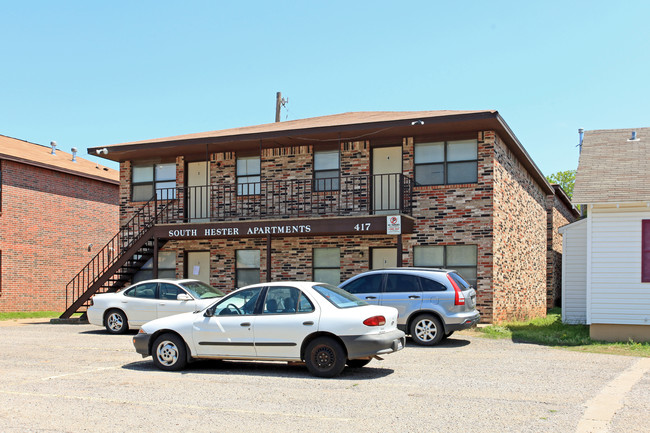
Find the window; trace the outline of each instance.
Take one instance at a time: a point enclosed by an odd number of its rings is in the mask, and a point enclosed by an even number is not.
[[[125,292],[125,296],[140,298],[152,299],[156,299],[156,293],[157,283],[143,283],[132,288]]]
[[[427,278],[420,277],[419,281],[423,292],[447,291],[446,286],[434,280]]]
[[[315,310],[312,304],[299,289],[292,287],[273,286],[268,289],[264,306],[263,311],[264,314],[283,314],[301,312],[310,312]]]
[[[314,191],[339,191],[339,150],[330,150],[328,151],[318,151],[314,152]]]
[[[449,141],[415,144],[415,177],[416,185],[437,185],[471,183],[476,183],[478,179],[478,145],[477,140],[463,140],[461,141]]]
[[[343,288],[347,291],[354,294],[380,293],[382,285],[383,279],[383,274],[372,274],[370,275],[364,276],[356,279],[345,285]]]
[[[261,290],[261,286],[256,288],[246,289],[236,293],[228,297],[216,304],[212,313],[216,316],[219,315],[249,315],[254,314],[257,302]]]
[[[177,296],[180,294],[187,294],[185,291],[173,284],[165,283],[161,283],[159,287],[160,289],[160,294],[159,298],[165,300],[177,300]]]
[[[243,287],[252,284],[260,283],[260,250],[236,250],[236,287]]]
[[[261,170],[261,162],[259,156],[254,156],[250,157],[241,157],[237,158],[237,195],[253,195],[260,194]]]
[[[133,166],[132,173],[132,201],[147,201],[151,199],[156,191],[158,199],[172,199],[176,198],[176,167],[175,163],[167,163],[163,164],[158,164],[138,166]]]
[[[340,252],[339,248],[313,248],[313,275],[314,281],[329,283],[333,285],[337,285],[341,282],[340,269]]]
[[[418,278],[417,276],[401,274],[388,274],[386,280],[386,285],[385,292],[389,293],[410,292],[417,292],[421,291],[419,284]]]
[[[158,278],[176,278],[176,251],[159,251],[158,258]],[[155,278],[153,277],[153,258],[150,258],[134,276],[133,281],[134,283]]]
[[[650,283],[650,220],[641,220],[641,283]]]
[[[414,266],[421,267],[428,267],[447,268],[456,270],[461,276],[473,286],[476,287],[477,279],[477,245],[453,245],[451,246],[422,246],[414,247]]]

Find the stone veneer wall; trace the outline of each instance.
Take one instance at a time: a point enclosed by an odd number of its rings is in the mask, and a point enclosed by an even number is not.
[[[546,197],[543,191],[499,137],[491,133],[487,133],[485,138],[494,142],[494,219],[493,295],[494,311],[492,321],[496,323],[507,320],[517,320],[546,315],[546,272],[547,228]]]
[[[562,236],[559,232],[559,228],[577,220],[577,218],[568,206],[560,199],[558,195],[549,195],[547,198],[547,243],[548,247],[547,254],[547,309],[561,306],[562,273]]]

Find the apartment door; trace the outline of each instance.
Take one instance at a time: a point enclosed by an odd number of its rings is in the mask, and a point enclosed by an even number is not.
[[[372,169],[373,175],[373,209],[375,214],[387,214],[398,213],[400,208],[399,204],[400,196],[400,176],[402,172],[402,146],[395,146],[389,147],[373,148],[373,155]]]
[[[187,215],[192,222],[202,222],[209,221],[210,217],[209,213],[210,209],[209,166],[207,161],[201,161],[199,162],[191,162],[187,164],[187,184],[188,188],[187,197]]]
[[[187,252],[186,269],[187,278],[196,279],[206,283],[206,284],[210,284],[210,251],[191,251]]]
[[[371,248],[371,269],[377,269],[390,268],[397,267],[397,248]]]

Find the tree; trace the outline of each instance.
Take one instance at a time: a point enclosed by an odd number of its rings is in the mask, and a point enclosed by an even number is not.
[[[559,184],[563,189],[566,193],[569,198],[572,198],[573,191],[575,180],[576,170],[568,170],[566,171],[562,171],[546,176],[546,179],[552,184]]]

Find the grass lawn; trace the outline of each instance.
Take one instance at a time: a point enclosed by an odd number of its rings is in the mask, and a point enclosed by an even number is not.
[[[58,318],[63,312],[47,311],[38,311],[36,312],[10,312],[0,313],[0,321],[9,320],[23,319],[34,318]],[[72,316],[81,315],[81,313],[78,313]]]
[[[507,338],[514,341],[566,348],[571,350],[598,353],[603,353],[645,357],[650,357],[650,343],[640,343],[632,341],[617,343],[611,343],[592,340],[589,336],[589,327],[585,325],[571,325],[563,324],[561,320],[561,309],[557,308],[549,311],[546,318],[538,318],[523,322],[506,322],[496,325],[491,325],[480,328],[476,328],[476,332],[487,338]]]

